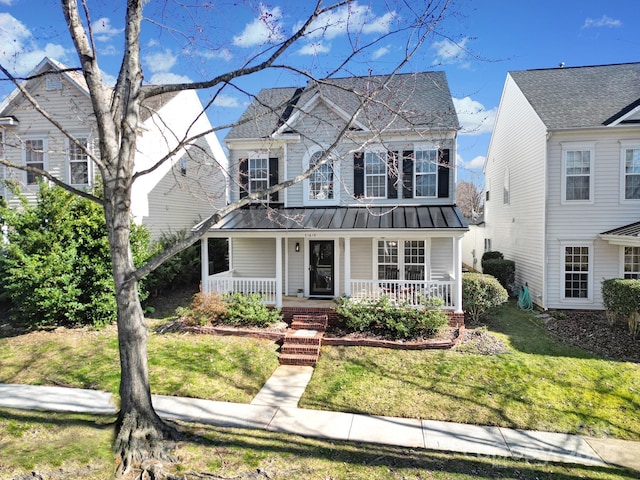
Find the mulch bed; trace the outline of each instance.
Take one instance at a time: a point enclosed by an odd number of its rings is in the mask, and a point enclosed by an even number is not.
[[[590,352],[611,360],[640,363],[640,339],[634,339],[630,334],[625,324],[620,323],[610,326],[603,311],[582,311],[576,312],[566,311],[558,319],[551,316],[542,319],[542,323],[545,328],[565,342],[582,348]]]

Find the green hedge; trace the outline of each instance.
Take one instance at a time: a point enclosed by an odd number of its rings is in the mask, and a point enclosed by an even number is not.
[[[601,290],[603,299],[603,303],[607,311],[607,317],[612,324],[619,319],[627,322],[631,335],[635,338],[640,332],[640,280],[622,279],[607,279],[602,282]]]
[[[508,291],[512,291],[515,280],[515,262],[511,260],[499,259],[489,259],[483,262],[483,273],[495,277],[502,286]]]
[[[503,303],[508,300],[508,295],[506,289],[499,283],[495,277],[486,274],[472,273],[464,273],[462,276],[462,286],[463,308],[465,312],[474,322],[478,322],[483,314],[490,309]]]

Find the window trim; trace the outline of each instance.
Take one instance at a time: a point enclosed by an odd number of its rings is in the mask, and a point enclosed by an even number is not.
[[[430,255],[431,247],[429,239],[421,238],[409,238],[405,237],[391,238],[382,238],[378,237],[373,239],[373,271],[376,281],[430,281],[431,275]],[[405,262],[406,250],[405,242],[416,242],[423,242],[424,256],[424,280],[408,280],[406,277],[406,265],[420,265]],[[397,264],[385,263],[381,265],[395,265],[398,272],[398,279],[381,279],[379,273],[380,264],[379,259],[378,250],[380,242],[397,242]]]
[[[269,155],[265,153],[250,154],[247,159],[247,190],[249,194],[255,193],[258,191],[267,190],[269,187]],[[266,177],[262,178],[252,178],[252,170],[251,165],[252,161],[256,161],[258,160],[266,162]],[[261,189],[255,190],[252,186],[252,182],[256,181],[266,182],[266,187]]]
[[[561,176],[562,180],[561,187],[561,204],[566,205],[593,204],[595,195],[594,187],[595,167],[595,143],[577,143],[572,142],[568,143],[562,143],[562,169]],[[571,200],[567,200],[567,154],[570,152],[576,152],[578,151],[582,152],[589,151],[589,199]]]
[[[570,304],[576,304],[593,303],[594,297],[593,287],[594,265],[594,241],[579,240],[571,241],[561,241],[559,262],[560,288],[559,297],[561,303]],[[588,260],[587,281],[587,297],[565,297],[566,283],[565,273],[567,273],[565,261],[566,247],[588,247]]]
[[[621,245],[620,248],[620,278],[625,279],[627,273],[625,269],[626,264],[625,259],[626,261],[626,255],[625,250],[628,248],[634,248],[640,250],[639,246]],[[634,272],[628,272],[634,275],[638,275],[638,277],[631,277],[634,278],[640,279],[640,266],[639,264],[638,271]],[[640,251],[639,251],[637,256],[640,256]]]
[[[640,150],[640,140],[631,140],[627,141],[620,141],[620,174],[621,178],[620,183],[620,203],[640,203],[640,198],[627,198],[626,195],[626,151],[632,149],[636,149]]]
[[[364,151],[363,163],[364,173],[364,198],[371,199],[388,199],[388,173],[387,150],[382,147],[374,147]],[[384,190],[384,194],[381,196],[370,196],[367,194],[368,188],[368,178],[374,177],[378,178],[382,176],[384,180],[382,183]],[[367,174],[367,155],[375,155],[384,165],[384,174]]]
[[[332,171],[332,198],[326,199],[314,199],[310,198],[311,188],[311,176],[304,181],[303,186],[303,205],[334,205],[338,203],[339,187],[338,189],[339,163],[334,160],[334,156],[324,148],[320,146],[315,146],[307,151],[303,160],[303,171],[307,171],[310,166],[310,162],[314,155],[319,152],[326,152],[330,159],[327,163],[330,167]]]
[[[75,187],[91,187],[94,183],[93,161],[92,161],[90,156],[86,155],[87,171],[87,183],[72,183],[71,168],[72,163],[80,163],[80,160],[71,160],[71,152],[72,144],[71,140],[67,138],[66,141],[66,154],[65,165],[66,177],[69,184]],[[78,140],[85,140],[87,149],[91,152],[93,151],[93,142],[91,136],[88,134],[73,135]]]
[[[48,142],[48,138],[43,135],[32,135],[23,137],[24,143],[22,150],[22,163],[24,166],[28,166],[27,159],[27,142],[36,141],[42,140],[43,144],[42,151],[42,156],[43,154],[42,162],[29,162],[32,163],[42,163],[42,170],[47,171],[49,170]],[[23,172],[23,177],[24,185],[28,188],[38,188],[37,182],[35,183],[29,183],[28,178],[29,172]]]
[[[438,198],[438,184],[439,170],[438,172],[440,150],[436,147],[432,145],[415,145],[413,152],[413,198],[430,198],[428,199]],[[418,152],[435,152],[435,162],[431,162],[435,167],[434,172],[422,173],[417,173],[417,166],[418,162],[417,157]],[[418,187],[417,180],[419,175],[422,176],[433,176],[435,186],[433,195],[418,195],[417,189]]]

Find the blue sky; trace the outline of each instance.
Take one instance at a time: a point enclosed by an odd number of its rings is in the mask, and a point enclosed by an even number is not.
[[[458,178],[482,184],[481,170],[507,71],[540,68],[556,68],[562,61],[566,67],[640,61],[640,36],[637,31],[640,12],[639,0],[526,1],[514,0],[455,1],[437,31],[422,48],[404,71],[444,70],[446,74],[463,129],[459,134],[458,159]],[[146,80],[153,83],[196,81],[237,68],[267,45],[290,33],[298,25],[303,14],[309,11],[310,1],[266,0],[262,3],[252,0],[192,1],[199,9],[187,11],[174,0],[151,0],[144,13],[153,20],[144,22],[141,38],[143,66]],[[58,2],[54,0],[0,0],[0,62],[18,75],[25,75],[46,55],[71,66],[78,65]],[[360,31],[357,41],[365,41],[386,33],[393,25],[394,17],[407,15],[408,2],[393,0],[361,0],[326,20],[331,27],[322,29],[323,35],[313,35],[294,47],[282,61],[323,77],[330,72],[334,61],[344,53],[348,41],[357,38],[347,32]],[[89,2],[101,63],[107,82],[117,73],[122,42],[125,1]],[[388,74],[401,54],[402,45],[390,39],[378,43],[349,67],[349,75]],[[246,106],[248,98],[238,90],[226,88],[208,113],[215,126],[230,123],[238,118]],[[260,88],[304,85],[303,79],[283,70],[274,71],[238,81],[238,86],[255,95]],[[4,97],[11,89],[7,82],[0,82],[0,97]],[[158,25],[171,25],[171,29],[160,29]]]

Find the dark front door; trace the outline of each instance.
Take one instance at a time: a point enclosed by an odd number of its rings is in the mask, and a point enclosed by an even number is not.
[[[334,296],[334,241],[329,240],[327,241],[310,241],[309,244],[310,257],[309,261],[310,281],[310,296]]]

